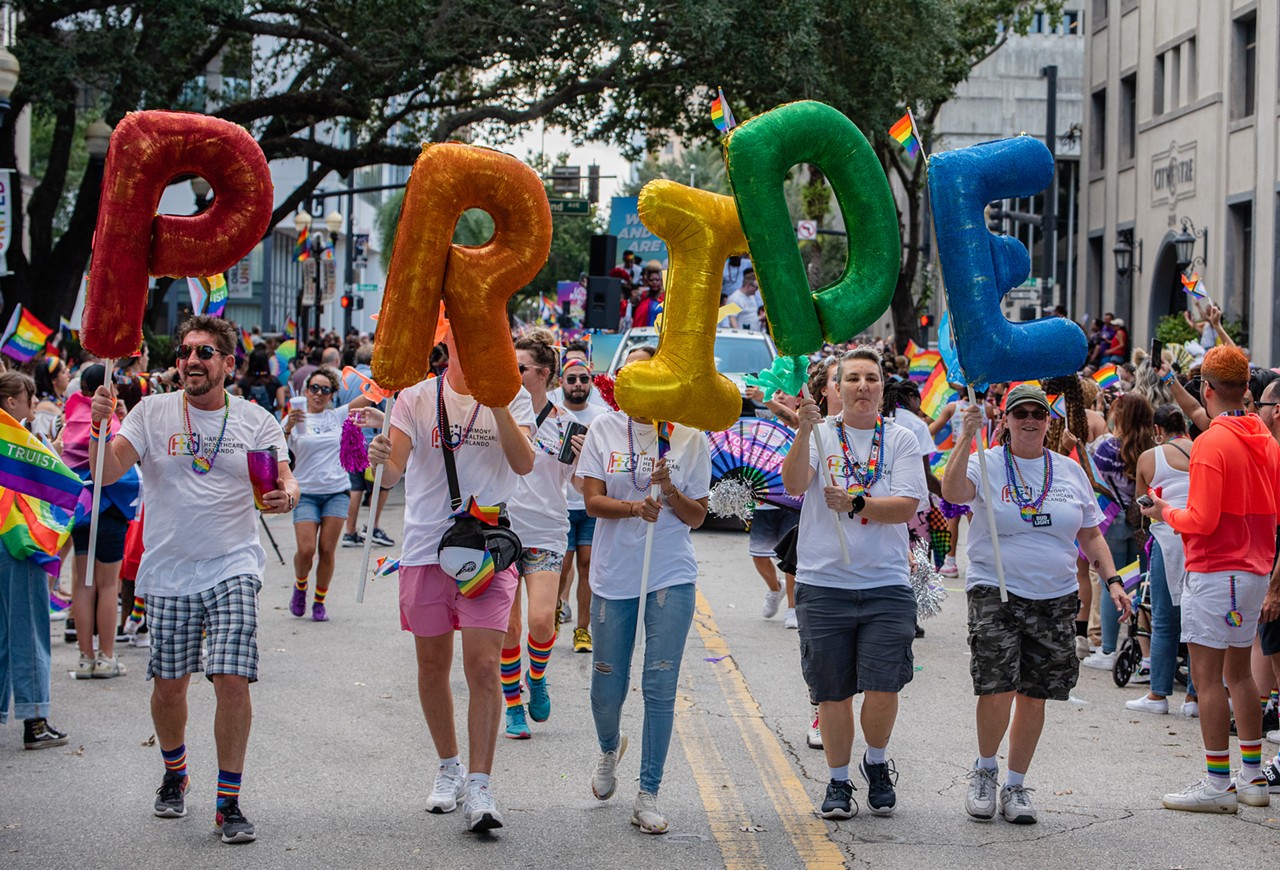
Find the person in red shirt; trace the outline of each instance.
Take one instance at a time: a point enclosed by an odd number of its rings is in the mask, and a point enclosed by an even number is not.
[[[1201,730],[1206,752],[1207,777],[1183,791],[1163,796],[1164,807],[1184,811],[1236,813],[1239,804],[1269,807],[1268,783],[1261,769],[1262,724],[1256,684],[1250,668],[1250,655],[1276,551],[1277,493],[1280,488],[1280,448],[1258,416],[1244,411],[1244,395],[1249,379],[1249,361],[1237,347],[1219,346],[1206,353],[1201,368],[1203,401],[1212,423],[1191,447],[1188,507],[1177,510],[1154,494],[1143,514],[1163,520],[1182,536],[1188,573],[1182,600],[1182,639],[1189,644],[1193,680],[1199,692]],[[1228,690],[1234,703],[1242,765],[1234,783],[1230,774]]]

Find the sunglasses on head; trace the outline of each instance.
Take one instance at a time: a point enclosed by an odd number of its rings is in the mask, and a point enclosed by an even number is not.
[[[1008,415],[1014,419],[1019,420],[1023,420],[1031,418],[1037,421],[1042,421],[1048,418],[1049,412],[1042,408],[1027,408],[1021,406],[1008,411]]]
[[[207,361],[213,358],[215,354],[221,353],[215,347],[206,344],[200,345],[192,345],[180,344],[176,350],[176,358],[179,360],[187,360],[193,350],[201,361]]]
[[[333,387],[316,383],[308,384],[308,389],[312,394],[319,395],[331,395],[334,391]]]
[[[567,375],[563,378],[566,384],[587,384],[591,382],[591,376],[587,374],[580,375]]]
[[[526,364],[518,364],[518,370],[521,375],[525,374],[530,369],[536,369],[545,370],[546,366]]]

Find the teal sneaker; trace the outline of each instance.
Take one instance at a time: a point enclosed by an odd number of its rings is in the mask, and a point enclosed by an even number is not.
[[[533,721],[539,723],[547,721],[551,711],[551,703],[547,686],[547,680],[545,676],[540,680],[535,680],[527,677],[526,681],[529,691],[528,712]]]
[[[530,739],[531,735],[526,722],[524,707],[520,705],[506,708],[506,725],[505,736],[510,739]]]

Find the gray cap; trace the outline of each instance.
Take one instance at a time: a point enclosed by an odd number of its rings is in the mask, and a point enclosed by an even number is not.
[[[1033,403],[1041,406],[1044,410],[1049,411],[1050,406],[1046,395],[1042,389],[1030,383],[1024,383],[1016,386],[1007,393],[1005,400],[1005,412],[1010,411],[1019,404]]]

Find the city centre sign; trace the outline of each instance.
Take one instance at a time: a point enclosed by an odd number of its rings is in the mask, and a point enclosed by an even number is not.
[[[1194,197],[1196,176],[1196,142],[1179,145],[1172,141],[1167,150],[1153,155],[1151,170],[1151,205],[1167,203],[1171,206],[1179,200]]]

